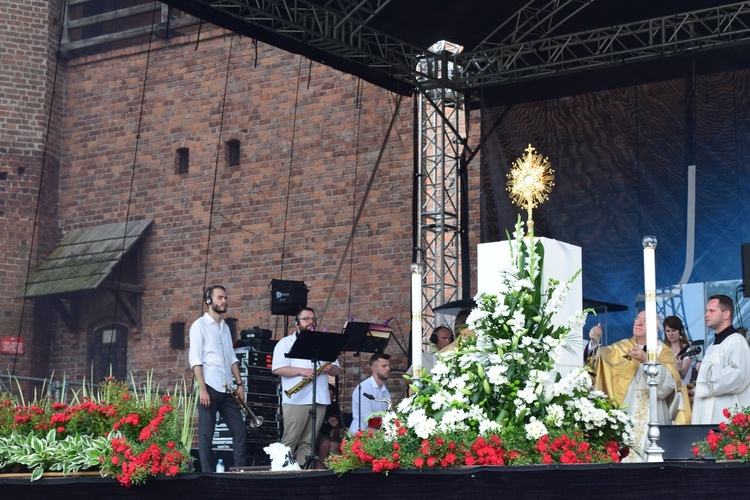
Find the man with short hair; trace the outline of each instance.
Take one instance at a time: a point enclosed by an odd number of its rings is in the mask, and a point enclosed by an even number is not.
[[[199,458],[202,472],[213,472],[215,467],[212,445],[217,410],[225,422],[232,436],[234,466],[247,466],[247,444],[246,427],[239,407],[227,389],[232,384],[237,385],[237,394],[241,401],[245,399],[237,357],[234,352],[230,330],[222,316],[227,310],[228,305],[226,289],[219,284],[206,288],[203,298],[209,310],[191,325],[189,335],[189,361],[199,387],[198,430]]]
[[[390,394],[385,384],[389,376],[391,368],[390,363],[390,355],[383,353],[375,353],[371,356],[369,365],[372,375],[367,379],[356,386],[352,394],[352,410],[353,416],[350,428],[351,433],[368,429],[368,419],[373,413],[386,411],[389,405],[385,402],[379,401],[374,401],[380,399],[391,399]],[[365,394],[372,396],[374,400],[369,399]]]
[[[706,325],[716,333],[714,343],[708,347],[698,372],[694,394],[692,424],[717,424],[727,420],[723,413],[725,407],[731,411],[736,407],[741,408],[750,405],[750,348],[744,336],[733,327],[734,305],[732,299],[724,295],[712,295],[708,300],[704,316]]]
[[[313,372],[323,366],[321,373],[316,376],[315,393],[316,428],[314,431],[317,435],[324,420],[326,408],[331,402],[328,387],[328,376],[335,376],[339,374],[340,366],[338,361],[328,364],[320,363],[315,368],[311,360],[286,357],[299,336],[315,330],[316,324],[315,311],[309,307],[305,307],[295,317],[296,332],[280,340],[274,348],[272,362],[272,373],[281,377],[282,389],[282,407],[284,430],[281,443],[289,447],[299,463],[303,464],[313,455],[311,447],[312,433],[313,384],[309,383],[297,392],[290,395],[285,394],[305,378],[313,379]],[[308,465],[314,465],[311,461]]]

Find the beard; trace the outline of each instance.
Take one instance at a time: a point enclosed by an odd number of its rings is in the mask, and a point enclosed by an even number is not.
[[[212,304],[211,307],[214,312],[218,314],[222,314],[226,312],[227,308],[226,303],[223,307],[216,304]]]

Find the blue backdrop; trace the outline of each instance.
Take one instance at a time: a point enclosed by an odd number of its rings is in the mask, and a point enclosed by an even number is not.
[[[493,106],[491,96],[485,96],[482,117],[483,137],[490,137],[483,145],[481,172],[481,242],[505,240],[505,230],[513,226],[520,209],[511,205],[506,189],[508,168],[530,143],[551,161],[555,174],[555,184],[549,200],[534,212],[536,234],[582,246],[584,298],[627,305],[630,311],[608,315],[610,341],[631,336],[637,296],[643,293],[643,269],[642,236],[653,233],[659,240],[656,253],[657,287],[668,287],[679,283],[686,265],[688,234],[688,165],[696,165],[694,260],[688,284],[741,278],[740,243],[750,241],[750,87],[750,70],[739,70],[529,103]]]

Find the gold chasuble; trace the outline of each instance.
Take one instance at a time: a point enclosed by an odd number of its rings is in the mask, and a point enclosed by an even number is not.
[[[595,390],[599,390],[610,396],[618,405],[622,404],[638,369],[643,370],[642,364],[628,355],[629,350],[639,347],[634,337],[617,342],[607,347],[600,346],[594,355],[589,358],[588,363],[591,370]],[[685,387],[681,387],[680,377],[675,363],[673,351],[660,343],[660,351],[658,359],[662,366],[670,371],[675,382],[675,391],[668,399],[671,414],[675,424],[682,425],[691,423],[691,413],[688,395]]]

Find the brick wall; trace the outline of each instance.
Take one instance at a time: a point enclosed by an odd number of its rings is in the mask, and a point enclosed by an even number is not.
[[[15,297],[21,292],[29,268],[35,268],[57,241],[57,196],[59,145],[59,118],[61,89],[60,80],[55,82],[56,64],[55,55],[60,26],[60,13],[57,3],[28,0],[2,4],[3,22],[0,28],[0,59],[2,63],[0,74],[0,238],[3,260],[0,270],[0,292],[5,298],[0,309],[0,336],[13,336],[23,338],[25,354],[18,356],[0,354],[0,372],[26,376],[44,376],[48,374],[49,336],[52,326],[49,313],[36,309],[34,302]]]
[[[339,331],[350,316],[360,321],[382,321],[394,315],[409,334],[409,264],[411,259],[412,101],[405,98],[369,195],[348,256],[343,254],[398,96],[264,44],[259,44],[257,67],[253,41],[204,28],[197,51],[194,37],[156,42],[150,54],[140,47],[72,60],[66,71],[66,106],[60,190],[60,218],[63,231],[104,222],[151,218],[156,222],[144,239],[144,276],[143,325],[128,338],[129,368],[137,378],[152,370],[168,386],[189,373],[186,351],[170,350],[169,329],[173,321],[191,322],[202,313],[201,291],[205,282],[225,284],[231,297],[229,315],[238,318],[240,329],[259,325],[283,336],[283,318],[270,315],[270,282],[272,278],[303,280],[310,287],[309,302],[324,319],[320,326]],[[53,346],[53,368],[74,377],[82,377],[80,358],[85,355],[86,331],[75,337],[59,331]],[[224,143],[232,138],[241,141],[241,164],[230,168],[225,161]],[[176,148],[190,148],[190,172],[176,173]],[[85,307],[82,322],[90,329],[98,312]],[[351,392],[353,380],[341,384],[343,392]],[[394,363],[406,369],[403,356]],[[399,353],[394,342],[389,350]],[[341,272],[334,282],[342,258]]]
[[[32,65],[33,72],[43,67],[48,89],[35,97],[33,122],[18,108],[11,108],[0,120],[34,123],[34,131],[11,138],[18,156],[27,162],[26,185],[17,184],[13,212],[6,207],[2,223],[9,225],[3,245],[12,249],[2,267],[4,292],[11,296],[25,279],[33,218],[28,210],[35,205],[44,140],[52,139],[54,155],[48,151],[39,220],[45,224],[44,239],[36,240],[32,271],[70,229],[111,222],[151,218],[156,222],[143,238],[143,296],[141,325],[128,334],[128,370],[140,381],[150,370],[163,389],[190,375],[186,350],[170,349],[170,324],[178,320],[189,324],[204,312],[201,293],[205,284],[222,283],[229,289],[230,316],[238,319],[238,329],[256,326],[272,329],[277,339],[284,335],[285,318],[270,315],[270,280],[276,278],[303,280],[310,288],[309,301],[328,330],[340,330],[347,320],[382,322],[391,317],[399,343],[409,349],[410,314],[411,208],[413,156],[412,99],[404,98],[347,255],[343,255],[399,96],[276,48],[205,26],[196,50],[196,34],[139,46],[68,60],[61,69],[53,102],[51,93],[54,74],[54,14],[40,14],[39,29],[53,26],[25,48],[47,53],[47,61]],[[21,300],[13,300],[13,309],[3,317],[3,332],[23,328],[43,332],[32,339],[40,347],[18,364],[42,377],[52,372],[75,381],[90,377],[94,328],[112,319],[123,320],[107,292],[86,292],[82,298],[80,333],[70,333],[45,298],[28,301],[24,322],[19,321]],[[349,410],[349,396],[359,377],[359,359],[347,354],[342,360],[347,374],[340,380],[343,408]],[[232,139],[241,141],[240,165],[228,167],[223,144]],[[409,363],[394,340],[388,347],[395,370],[404,371]],[[38,75],[16,78],[18,102],[32,90]],[[190,172],[177,174],[176,149],[190,148]],[[405,386],[396,372],[390,389],[396,399]],[[54,112],[51,131],[45,129],[51,101]],[[362,378],[368,376],[366,354],[361,358]],[[2,355],[3,370],[10,359]]]

